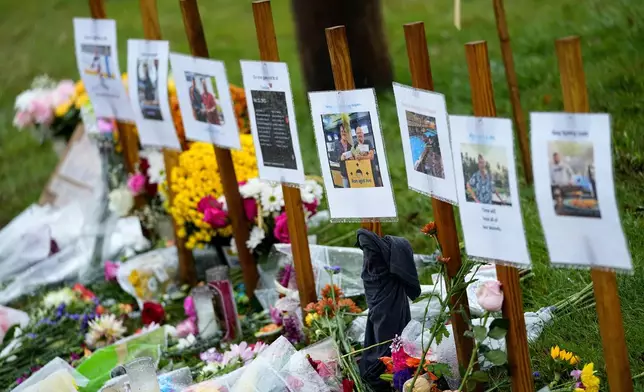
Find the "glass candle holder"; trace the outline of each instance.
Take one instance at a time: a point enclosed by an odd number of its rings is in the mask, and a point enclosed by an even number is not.
[[[141,357],[143,358],[138,358],[124,365],[129,380],[129,384],[131,392],[160,392],[160,389],[156,373],[156,367],[152,358],[148,357]]]
[[[212,337],[219,331],[219,325],[213,304],[213,294],[208,287],[197,287],[192,290],[191,295],[194,302],[194,306],[197,317],[197,325],[200,336],[205,339]]]

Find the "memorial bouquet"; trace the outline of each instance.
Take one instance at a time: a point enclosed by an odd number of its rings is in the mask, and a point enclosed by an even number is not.
[[[80,119],[80,109],[88,100],[82,81],[76,82],[69,80],[55,81],[46,75],[35,77],[30,88],[22,92],[16,97],[15,106],[14,126],[20,130],[31,129],[37,139],[41,142],[54,137],[63,137],[67,142]]]

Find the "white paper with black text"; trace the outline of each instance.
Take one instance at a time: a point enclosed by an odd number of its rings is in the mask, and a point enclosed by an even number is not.
[[[632,264],[627,242],[621,226],[615,194],[611,150],[611,128],[609,114],[531,113],[531,144],[536,196],[540,216],[552,265],[563,265],[608,268],[618,270],[632,270]]]
[[[322,174],[327,194],[331,219],[338,221],[358,221],[363,219],[386,220],[395,220],[397,216],[393,191],[388,169],[378,113],[375,93],[373,89],[360,89],[345,91],[311,92],[309,98]]]
[[[168,67],[169,45],[168,41],[137,40],[131,39],[128,43],[128,82],[130,99],[133,109],[140,141],[143,146],[163,147],[175,149],[181,149],[174,125],[169,104],[167,83],[168,75]]]
[[[448,117],[444,95],[399,84],[394,82],[393,87],[398,114],[408,183],[409,188],[419,192],[453,204],[457,204],[457,198],[449,131]]]
[[[119,70],[116,33],[116,21],[108,19],[73,18],[77,65],[80,75],[97,117],[107,117],[130,122],[134,121],[134,114]]]
[[[241,149],[238,125],[232,101],[224,63],[220,61],[180,54],[171,53],[170,58],[180,108],[187,139],[211,143],[223,148],[234,149]]]
[[[467,256],[502,264],[530,265],[530,261],[520,207],[514,153],[512,123],[509,119],[472,117],[468,116],[449,116],[451,141],[460,214]]]
[[[288,67],[286,63],[278,62],[241,61],[241,66],[251,128],[255,149],[260,178],[265,180],[285,183],[302,184],[305,179],[292,96]]]

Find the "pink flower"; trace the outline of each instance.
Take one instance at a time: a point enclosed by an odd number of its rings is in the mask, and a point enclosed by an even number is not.
[[[246,218],[250,221],[254,221],[258,214],[257,201],[255,198],[247,198],[243,199],[243,205],[246,216]]]
[[[104,276],[106,281],[113,281],[117,279],[117,276],[120,265],[120,263],[107,260],[104,264]]]
[[[500,311],[502,307],[504,297],[503,293],[501,289],[501,282],[494,280],[496,281],[488,281],[480,285],[476,293],[478,302],[481,307],[487,311],[494,312]]]
[[[97,121],[97,127],[99,131],[99,133],[110,133],[114,130],[114,126],[113,121],[103,118],[99,118]]]
[[[288,228],[288,224],[286,211],[281,214],[275,218],[275,226],[273,232],[274,237],[281,243],[290,243],[290,238]]]
[[[288,385],[289,389],[295,391],[299,391],[304,387],[304,383],[298,378],[294,376],[290,375],[288,375],[286,380]]]
[[[29,109],[33,116],[35,121],[37,124],[50,125],[54,118],[54,112],[52,109],[50,99],[48,96],[43,96],[34,99],[31,103]]]
[[[54,108],[66,102],[74,95],[75,91],[75,86],[74,81],[68,80],[61,81],[53,92],[52,99],[52,104]]]
[[[335,375],[332,371],[324,362],[320,362],[317,366],[316,370],[319,376],[323,378],[323,379],[327,379],[332,377]]]
[[[127,183],[128,188],[133,195],[140,195],[145,188],[146,184],[146,177],[140,173],[136,173],[129,176]]]
[[[196,318],[190,317],[179,323],[176,327],[177,337],[184,338],[191,334],[194,335],[198,334],[198,330],[196,322]]]
[[[314,201],[310,203],[303,203],[306,211],[310,212],[311,216],[312,215],[316,214],[319,203],[317,199],[314,199]]]
[[[197,206],[197,210],[202,213],[206,213],[207,210],[211,208],[219,209],[221,210],[223,206],[219,201],[212,196],[210,195],[209,195],[204,197],[198,202]]]
[[[220,209],[214,208],[210,208],[205,211],[203,221],[207,223],[214,228],[220,228],[225,227],[228,223],[228,214],[224,211]]]
[[[18,111],[15,115],[13,122],[14,126],[20,129],[24,129],[25,128],[33,125],[33,119],[30,112],[25,111]]]
[[[184,300],[184,305],[183,303],[185,315],[191,318],[197,317],[196,316],[196,311],[194,305],[194,301],[192,297],[191,296],[187,296]]]
[[[572,371],[571,371],[570,375],[576,380],[579,380],[582,372],[581,370],[576,369]]]

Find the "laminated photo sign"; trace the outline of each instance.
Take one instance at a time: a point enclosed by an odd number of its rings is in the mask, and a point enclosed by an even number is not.
[[[167,84],[169,45],[168,41],[134,40],[128,40],[128,72],[129,94],[135,117],[140,141],[143,146],[163,147],[175,149],[181,148],[174,126],[169,105]]]
[[[103,19],[74,18],[74,26],[75,44],[77,65],[80,75],[97,117],[103,117],[116,118],[123,121],[134,121],[134,114],[119,72],[116,33],[116,24],[115,20]]]
[[[632,270],[632,263],[626,240],[621,225],[615,195],[612,165],[610,116],[605,114],[531,113],[531,138],[536,197],[551,262],[555,265],[571,265],[608,268],[619,270]]]
[[[530,262],[519,203],[513,142],[512,124],[509,119],[471,117],[466,116],[450,116],[452,150],[454,155],[454,166],[461,221],[463,230],[466,252],[470,257],[482,259],[489,262],[521,265],[528,266]]]
[[[286,63],[277,62],[241,61],[243,79],[251,128],[255,149],[260,178],[264,180],[297,184],[302,184],[305,179],[294,110],[288,68]]]
[[[422,90],[394,83],[393,87],[398,113],[408,184],[409,188],[416,191],[453,204],[457,204],[457,198],[454,175],[453,163],[446,106],[444,95],[430,91]]]
[[[180,108],[187,139],[211,143],[223,148],[234,149],[241,149],[238,126],[227,79],[224,63],[219,61],[172,53],[170,59]]]
[[[396,208],[385,153],[377,110],[377,104],[373,89],[362,89],[358,90],[319,92],[309,93],[312,114],[321,167],[329,204],[331,220],[357,221],[365,219],[392,220],[396,219]]]

